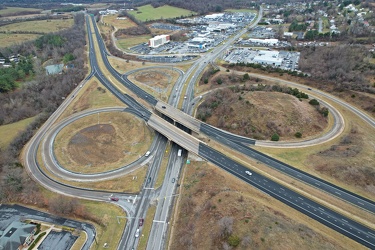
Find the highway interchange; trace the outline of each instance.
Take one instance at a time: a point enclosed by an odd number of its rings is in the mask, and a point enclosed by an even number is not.
[[[90,63],[93,70],[89,77],[95,76],[117,97],[127,105],[127,111],[133,113],[164,136],[157,134],[151,148],[152,154],[146,179],[141,193],[135,198],[130,194],[117,194],[121,200],[119,204],[127,212],[129,219],[118,249],[136,249],[139,238],[134,237],[138,224],[138,219],[145,217],[150,202],[157,202],[157,207],[147,249],[164,249],[170,212],[175,194],[177,181],[172,183],[173,179],[179,179],[180,170],[184,163],[183,158],[177,156],[178,149],[184,148],[213,163],[244,181],[316,220],[370,248],[375,248],[375,231],[368,228],[310,200],[291,190],[255,172],[251,177],[244,174],[247,168],[209,147],[202,142],[162,119],[143,106],[139,104],[131,97],[118,90],[104,75],[98,65],[90,22],[94,29],[102,60],[108,71],[129,90],[153,106],[155,110],[186,126],[191,130],[205,134],[215,140],[297,179],[369,211],[375,213],[375,207],[374,202],[349,192],[258,152],[247,146],[257,142],[220,131],[189,116],[175,108],[181,95],[169,99],[169,104],[162,103],[127,79],[126,75],[122,75],[112,68],[107,58],[108,54],[92,17],[86,19],[89,40]],[[70,117],[58,125],[52,126],[71,101],[69,97],[51,117],[32,139],[27,146],[25,165],[33,178],[44,186],[57,192],[73,196],[103,201],[108,201],[108,196],[114,192],[107,191],[95,191],[71,187],[53,180],[45,174],[36,161],[37,150],[43,138],[47,135],[52,138],[59,132],[53,129],[60,128],[90,112],[96,112],[121,111],[121,108],[104,110],[83,112]],[[191,101],[194,97],[194,84],[207,63],[213,61],[237,37],[233,37],[209,55],[194,62],[193,66],[184,74],[180,72],[180,77],[174,87],[181,91],[189,75],[194,74],[187,86],[187,98],[184,102],[183,107],[188,114],[192,111]],[[147,159],[143,158],[134,164],[109,173],[104,173],[94,177],[85,177],[78,173],[69,173],[62,168],[53,157],[53,139],[47,139],[42,145],[44,161],[46,166],[51,167],[50,171],[63,178],[69,178],[87,180],[91,178],[105,179],[132,171],[131,168]],[[172,141],[167,170],[165,180],[160,188],[154,189],[155,182],[168,141],[166,137]],[[374,121],[359,110],[361,116],[365,117],[368,122],[374,126]],[[72,93],[73,97],[79,89],[77,89]],[[122,202],[129,199],[133,202]]]

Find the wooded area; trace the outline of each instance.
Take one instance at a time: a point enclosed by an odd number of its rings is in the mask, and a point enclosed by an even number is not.
[[[5,49],[1,52],[6,56],[13,54],[19,54],[31,59],[31,56],[36,56],[33,60],[33,67],[34,75],[31,81],[23,82],[21,87],[15,91],[0,94],[0,124],[6,124],[15,122],[30,117],[36,116],[36,119],[28,126],[26,130],[20,133],[6,150],[0,151],[0,169],[1,173],[0,186],[0,201],[12,202],[21,201],[26,203],[31,202],[40,202],[39,187],[27,175],[18,159],[21,150],[34,133],[49,117],[76,86],[85,77],[87,70],[84,66],[85,57],[84,50],[84,45],[86,44],[84,20],[83,14],[79,14],[75,16],[75,22],[72,28],[50,35],[44,37],[35,42],[28,42],[21,45]],[[72,66],[65,73],[53,75],[46,75],[44,68],[42,64],[49,59],[53,63],[60,63],[65,59],[73,59],[69,62]]]
[[[368,62],[368,57],[372,55],[369,54],[364,46],[346,45],[339,45],[341,46],[319,47],[306,47],[301,50],[300,64],[300,69],[304,72],[308,72],[311,74],[311,78],[315,81],[321,81],[321,85],[325,82],[334,83],[336,91],[341,91],[345,89],[374,93],[374,89],[371,82],[369,81],[368,77],[375,75],[375,65]]]

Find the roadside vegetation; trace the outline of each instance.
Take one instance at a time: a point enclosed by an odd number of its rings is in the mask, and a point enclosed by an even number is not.
[[[174,222],[174,233],[170,247],[174,249],[296,249],[315,249],[362,248],[359,244],[326,227],[263,193],[212,165],[202,162],[192,161],[190,165],[186,165],[183,184],[180,188],[179,205],[177,212],[177,218]]]

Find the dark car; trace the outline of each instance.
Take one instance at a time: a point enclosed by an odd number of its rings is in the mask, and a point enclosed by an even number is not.
[[[145,219],[141,218],[139,220],[139,225],[140,227],[143,226],[144,222],[144,220]]]
[[[163,109],[166,109],[166,106],[162,106]]]
[[[110,199],[113,201],[119,201],[119,198],[117,197],[111,197]]]

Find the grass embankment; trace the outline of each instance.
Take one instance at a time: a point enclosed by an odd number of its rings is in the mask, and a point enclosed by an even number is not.
[[[221,248],[224,243],[239,243],[238,249],[247,249],[251,248],[262,249],[306,249],[324,249],[351,248],[360,249],[364,248],[357,243],[315,221],[243,182],[212,165],[204,162],[193,162],[185,168],[184,178],[179,197],[180,208],[177,212],[177,218],[174,222],[173,238],[170,247],[172,249],[188,248],[192,241],[197,249],[214,249]],[[223,218],[231,225],[228,235],[223,235],[221,227]]]
[[[129,11],[130,14],[135,16],[138,20],[142,21],[146,21],[162,19],[174,18],[184,16],[188,16],[195,15],[196,13],[192,11],[167,5],[162,6],[157,8],[155,8],[150,5],[146,5],[138,7],[137,6],[137,10],[131,11]]]
[[[79,234],[79,237],[75,242],[71,248],[71,250],[81,250],[87,239],[87,234],[83,231],[82,230]]]
[[[155,183],[154,188],[156,189],[158,188],[163,184],[167,167],[168,165],[168,160],[170,155],[171,145],[169,142],[166,148],[166,153],[165,151],[164,156],[161,163],[161,166],[158,173],[156,182]]]
[[[5,125],[0,126],[0,139],[1,137],[0,144],[0,149],[3,150],[7,147],[20,132],[24,131],[29,124],[36,118],[34,117],[29,117],[31,118],[24,119],[20,121],[13,123]]]

